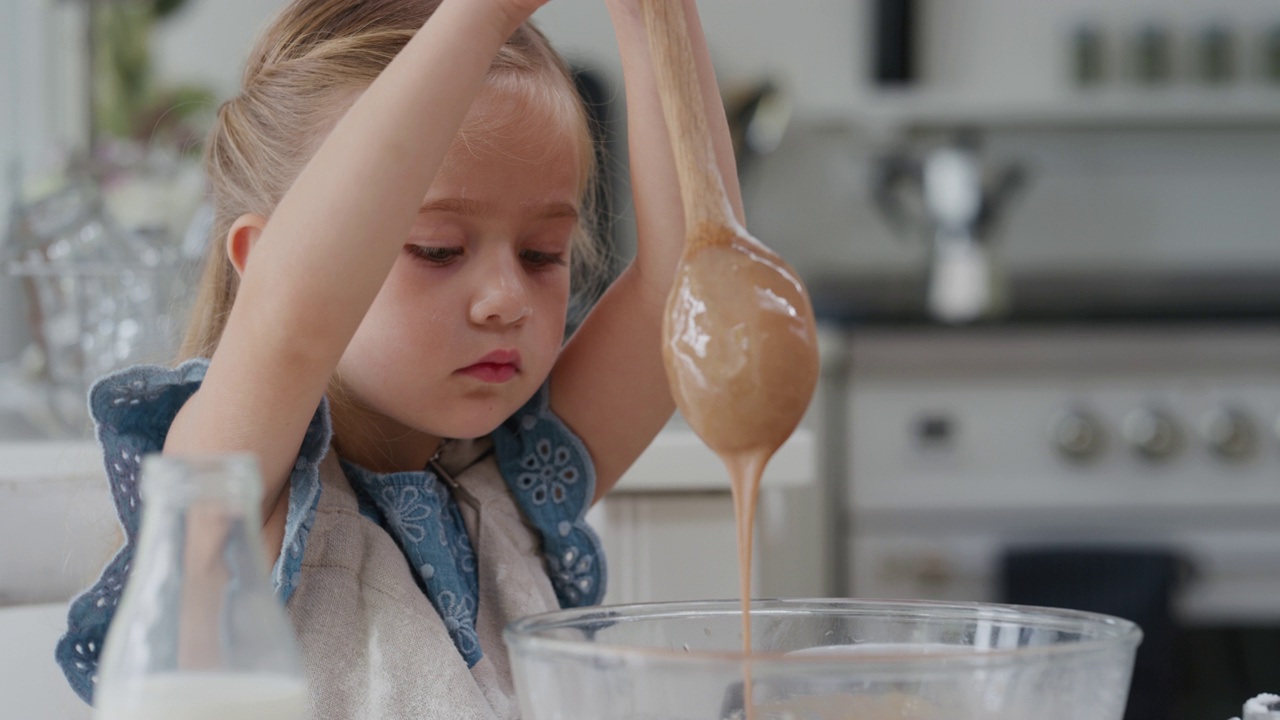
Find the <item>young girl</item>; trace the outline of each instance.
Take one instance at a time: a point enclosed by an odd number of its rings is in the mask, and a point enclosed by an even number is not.
[[[516,717],[517,711],[501,628],[521,615],[599,602],[604,592],[604,557],[583,515],[619,478],[673,413],[660,354],[661,319],[685,231],[676,179],[637,0],[608,0],[623,60],[638,248],[634,259],[563,348],[571,266],[592,255],[585,206],[595,162],[585,112],[563,63],[526,18],[546,0],[293,0],[263,35],[248,62],[241,93],[222,107],[206,150],[217,224],[184,362],[176,368],[134,367],[99,381],[89,399],[127,542],[95,586],[74,601],[57,657],[79,694],[89,701],[101,646],[128,572],[138,528],[137,470],[141,455],[251,452],[258,458],[264,477],[264,535],[274,584],[299,637],[316,718]],[[742,219],[729,136],[693,0],[661,0],[682,3],[690,26],[720,171]]]

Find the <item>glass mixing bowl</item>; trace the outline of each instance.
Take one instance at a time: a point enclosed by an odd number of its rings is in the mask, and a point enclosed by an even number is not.
[[[751,717],[762,720],[1121,720],[1141,631],[1131,622],[1103,615],[1044,608],[916,601],[827,600],[769,600],[752,602],[753,654],[743,654],[740,604],[736,601],[669,603],[577,609],[525,618],[507,627],[505,634],[524,720],[713,720]],[[751,675],[753,713],[744,712],[744,678]]]

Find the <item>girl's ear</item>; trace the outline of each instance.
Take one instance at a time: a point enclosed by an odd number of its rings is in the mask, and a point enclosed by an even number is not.
[[[241,216],[235,221],[230,229],[226,240],[228,256],[239,275],[243,275],[251,251],[266,224],[266,218],[258,214],[250,213]]]

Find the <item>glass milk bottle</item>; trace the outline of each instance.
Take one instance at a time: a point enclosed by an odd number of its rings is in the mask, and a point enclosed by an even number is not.
[[[94,720],[302,720],[308,715],[308,700],[298,649],[286,616],[269,583],[261,533],[261,481],[255,458],[245,455],[186,458],[152,455],[144,459],[141,475],[142,523],[132,571],[106,639],[95,694]]]

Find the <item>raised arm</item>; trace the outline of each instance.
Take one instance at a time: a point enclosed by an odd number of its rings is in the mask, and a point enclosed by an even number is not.
[[[264,477],[263,511],[269,530],[280,516],[288,477],[310,420],[343,353],[392,268],[419,207],[500,46],[542,0],[447,0],[341,118],[262,228],[238,228],[255,235],[236,300],[201,389],[181,409],[166,440],[165,453],[250,452],[259,457]],[[267,537],[268,553],[279,553],[278,538]]]
[[[678,180],[653,71],[640,3],[646,1],[682,3],[701,80],[703,98],[718,166],[739,223],[744,217],[728,126],[694,0],[607,0],[619,45],[625,81],[631,181],[638,237],[636,258],[601,299],[563,351],[551,378],[552,409],[583,438],[591,453],[597,470],[596,500],[608,492],[668,420],[676,407],[669,393],[661,352],[661,329],[665,302],[683,246],[685,230]]]

